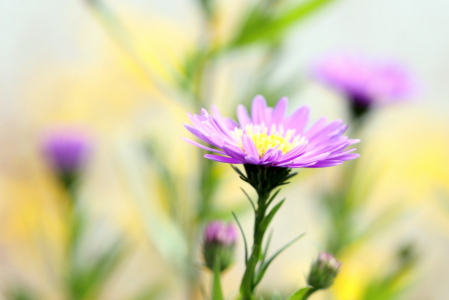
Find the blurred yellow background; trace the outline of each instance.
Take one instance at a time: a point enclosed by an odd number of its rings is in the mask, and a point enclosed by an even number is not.
[[[100,299],[131,299],[130,294],[142,287],[163,282],[168,288],[162,299],[184,299],[185,287],[163,253],[169,246],[155,243],[151,238],[163,223],[170,228],[165,204],[158,200],[163,193],[153,173],[155,162],[148,160],[143,153],[143,143],[156,141],[163,153],[164,162],[175,172],[179,188],[193,194],[189,179],[199,163],[195,148],[180,139],[190,134],[181,125],[187,121],[186,111],[196,112],[197,108],[184,101],[181,93],[167,91],[186,58],[204,34],[204,27],[195,1],[166,1],[116,0],[104,2],[116,14],[127,30],[126,37],[109,32],[102,19],[86,1],[68,1],[44,0],[29,2],[7,0],[0,3],[0,138],[3,146],[0,151],[0,286],[3,291],[12,283],[21,282],[45,295],[42,299],[63,299],[58,286],[58,265],[62,261],[60,241],[64,238],[61,200],[63,196],[42,157],[39,141],[42,132],[49,128],[68,124],[86,128],[95,139],[95,150],[84,181],[81,200],[93,222],[86,248],[98,249],[116,234],[125,234],[133,246],[132,255],[112,278]],[[363,134],[355,193],[363,194],[366,187],[373,186],[367,198],[368,204],[360,216],[361,225],[394,207],[399,212],[389,225],[352,247],[344,254],[342,271],[333,289],[316,295],[314,299],[360,300],[360,289],[373,277],[387,268],[399,244],[409,242],[415,243],[420,261],[412,286],[402,299],[448,299],[449,253],[449,83],[449,23],[445,14],[449,9],[447,1],[402,0],[396,1],[343,0],[334,2],[290,31],[273,79],[280,83],[292,74],[299,75],[298,89],[288,95],[291,109],[302,104],[310,105],[314,120],[323,115],[347,120],[341,97],[310,79],[308,74],[311,63],[320,56],[334,50],[347,49],[394,57],[410,66],[420,83],[419,91],[410,102],[379,109],[371,116]],[[283,245],[299,232],[307,232],[307,236],[286,251],[272,266],[262,284],[264,291],[291,291],[305,284],[304,277],[311,261],[323,247],[323,219],[317,207],[317,191],[338,181],[338,168],[320,170],[305,170],[281,193],[289,199],[274,221],[273,249]],[[233,115],[235,108],[265,57],[257,46],[216,62],[208,102],[218,105],[223,115]],[[231,35],[248,2],[218,0],[215,32],[217,40],[225,40]],[[243,185],[226,164],[217,168],[223,175],[215,201],[225,209],[246,204],[238,187]],[[230,300],[237,292],[244,264],[240,261],[222,278]],[[191,208],[190,197],[180,200],[180,211],[187,213]],[[245,212],[241,217],[244,228],[251,229],[251,215]],[[237,257],[241,259],[243,247],[240,242]],[[170,230],[173,239],[178,239],[178,233]],[[151,66],[149,72],[142,65]]]

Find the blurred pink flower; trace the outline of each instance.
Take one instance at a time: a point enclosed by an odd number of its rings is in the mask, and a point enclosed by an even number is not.
[[[42,143],[43,151],[47,160],[54,170],[60,175],[76,174],[83,168],[91,153],[92,147],[92,141],[88,134],[80,129],[70,128],[58,128],[50,131],[45,134]]]
[[[415,89],[415,84],[410,73],[405,67],[394,61],[367,58],[360,55],[356,55],[337,53],[324,58],[313,67],[313,76],[320,81],[340,91],[345,94],[348,100],[359,105],[370,106],[377,104],[403,100],[410,96]]]

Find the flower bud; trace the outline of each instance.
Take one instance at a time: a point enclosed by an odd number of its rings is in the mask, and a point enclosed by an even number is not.
[[[231,224],[226,224],[220,221],[213,221],[206,226],[204,233],[204,243],[203,254],[206,265],[210,270],[214,270],[215,263],[220,263],[219,270],[223,271],[233,263],[237,234],[235,227]]]
[[[341,264],[333,255],[322,251],[319,255],[316,261],[313,262],[311,268],[307,281],[309,286],[313,287],[316,290],[329,288],[333,284],[334,280],[338,274]]]
[[[47,133],[43,140],[42,145],[44,154],[48,162],[61,181],[66,187],[70,187],[74,182],[83,168],[91,153],[91,140],[87,134],[79,130],[71,129],[60,129]]]

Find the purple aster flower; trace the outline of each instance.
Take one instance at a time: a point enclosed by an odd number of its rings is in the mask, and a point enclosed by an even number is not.
[[[68,128],[62,129],[54,130],[45,134],[42,144],[44,154],[53,169],[61,176],[69,176],[71,177],[77,175],[84,166],[91,153],[92,141],[86,133],[78,129]]]
[[[364,104],[380,103],[403,100],[412,93],[413,87],[413,81],[409,72],[402,66],[396,62],[384,60],[377,60],[355,55],[343,54],[337,54],[326,57],[314,67],[314,76],[321,81],[341,91],[349,96],[350,100],[363,102]]]
[[[226,224],[220,221],[213,221],[206,226],[204,233],[204,244],[203,253],[206,266],[211,270],[213,270],[216,263],[220,263],[219,269],[222,271],[229,267],[234,260],[234,255],[237,236],[237,232],[235,228],[232,224]]]
[[[412,94],[415,88],[414,80],[408,70],[396,62],[384,60],[366,58],[361,56],[345,54],[335,54],[325,58],[315,66],[313,72],[315,77],[320,81],[342,92],[350,102],[353,116],[357,118],[363,116],[371,107],[388,103],[397,102],[405,99]]]
[[[307,125],[309,117],[309,109],[305,106],[299,108],[291,115],[286,118],[285,114],[287,109],[288,99],[284,97],[279,100],[275,108],[267,107],[265,99],[261,96],[256,96],[252,102],[251,117],[243,105],[239,105],[237,109],[238,123],[234,120],[222,117],[216,107],[212,107],[213,116],[204,109],[201,110],[201,115],[189,115],[192,125],[184,125],[190,132],[214,148],[208,147],[185,138],[185,140],[194,145],[218,154],[206,154],[205,157],[215,161],[234,164],[247,164],[291,168],[318,168],[339,165],[344,161],[358,158],[358,154],[352,153],[355,149],[346,150],[347,146],[360,142],[342,135],[347,127],[342,121],[338,120],[328,123],[326,118],[322,118],[307,130]]]

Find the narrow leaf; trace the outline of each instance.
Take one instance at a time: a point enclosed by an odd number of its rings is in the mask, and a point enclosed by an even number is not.
[[[234,47],[250,46],[249,45],[261,42],[275,42],[291,28],[299,22],[317,11],[325,5],[334,0],[311,0],[307,2],[301,2],[297,5],[285,10],[274,17],[268,17],[259,11],[255,19],[253,15],[249,15],[248,18],[253,16],[253,22],[251,22],[250,26],[246,23],[238,35],[231,44]]]
[[[284,199],[277,204],[273,208],[263,220],[260,225],[261,231],[265,231],[268,227],[273,218],[284,202],[286,200]]]
[[[297,291],[288,298],[287,300],[303,300],[307,299],[309,294],[312,289],[312,287],[306,287]]]
[[[278,189],[269,199],[267,202],[266,206],[269,207],[269,206],[278,194],[280,191],[280,189]]]
[[[232,165],[230,166],[240,175],[243,180],[246,180],[247,179],[245,175],[241,172],[241,170],[236,167]]]
[[[305,233],[303,233],[285,245],[281,248],[269,258],[269,260],[262,266],[261,266],[260,270],[257,275],[254,285],[254,286],[258,284],[262,279],[267,269],[273,260],[281,253],[291,245],[305,235]]]
[[[254,203],[250,197],[247,193],[242,187],[241,189],[244,193],[248,199],[251,204],[252,208],[253,208],[254,212],[256,212],[256,208]]]
[[[268,237],[263,253],[262,259],[260,265],[261,268],[264,264],[266,260],[268,253],[268,251],[271,240],[273,233],[272,231],[271,231]]]
[[[242,227],[235,213],[233,212],[232,211],[233,216],[237,223],[243,237],[244,242],[245,254],[245,264],[247,264],[248,256],[248,252],[247,241]]]

